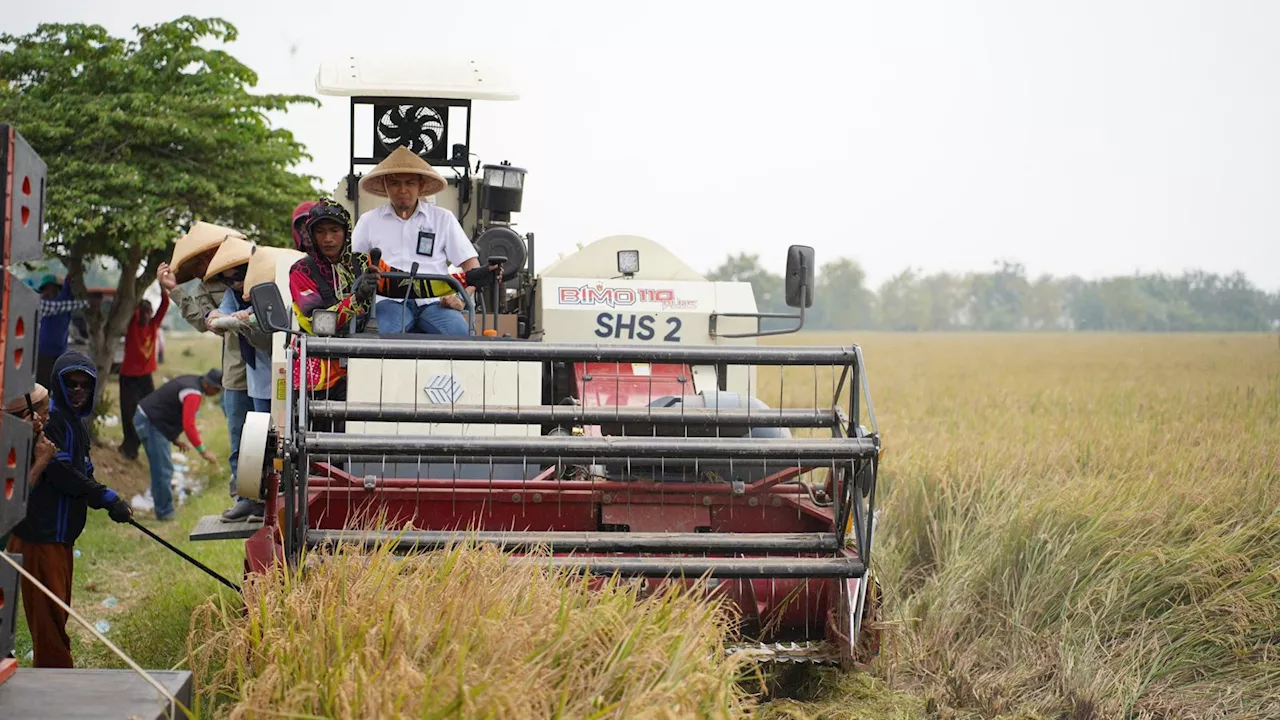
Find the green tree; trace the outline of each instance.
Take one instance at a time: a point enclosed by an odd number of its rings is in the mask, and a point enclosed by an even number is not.
[[[758,254],[739,253],[726,258],[722,264],[705,275],[709,281],[729,281],[746,282],[751,285],[757,306],[757,312],[768,313],[790,312],[790,308],[786,307],[785,280],[781,275],[770,272],[761,265]],[[794,326],[794,321],[787,321],[771,319],[761,319],[760,329],[772,329],[780,327]]]
[[[826,329],[845,330],[857,328],[863,329],[876,327],[876,295],[866,287],[866,275],[859,263],[847,258],[839,258],[822,265],[817,274],[814,302],[813,326]]]
[[[45,24],[26,36],[0,35],[0,117],[14,124],[49,165],[46,252],[67,266],[75,292],[83,294],[86,263],[98,256],[114,257],[122,272],[110,308],[86,311],[91,355],[105,378],[117,339],[124,331],[142,293],[153,281],[159,264],[170,257],[173,244],[197,219],[235,227],[262,244],[282,245],[289,241],[289,212],[298,201],[318,195],[316,179],[291,170],[308,155],[288,131],[271,127],[265,114],[316,100],[307,96],[251,94],[257,75],[229,54],[200,46],[203,40],[234,42],[238,32],[226,21],[185,16],[163,24],[135,27],[136,40],[112,37],[101,25]]]

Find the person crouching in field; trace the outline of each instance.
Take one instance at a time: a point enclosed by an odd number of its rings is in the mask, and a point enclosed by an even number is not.
[[[141,439],[150,465],[150,484],[156,520],[161,521],[171,520],[174,514],[171,485],[173,467],[171,455],[172,444],[184,451],[189,447],[180,437],[184,432],[191,444],[206,461],[216,464],[217,459],[203,444],[196,425],[196,416],[204,397],[218,394],[222,388],[222,371],[213,367],[204,376],[181,375],[164,384],[157,390],[141,400],[132,420]]]
[[[86,355],[69,351],[60,356],[51,370],[50,413],[42,432],[55,449],[29,491],[26,518],[14,528],[5,550],[22,556],[23,568],[67,605],[71,604],[74,544],[84,528],[88,508],[107,509],[112,520],[122,523],[133,519],[132,508],[115,491],[95,481],[87,419],[93,414],[97,369]],[[34,667],[73,668],[70,639],[66,631],[67,613],[24,577],[20,596],[32,638]],[[49,452],[37,442],[38,457]]]
[[[271,407],[271,380],[270,333],[254,329],[250,321],[253,313],[251,304],[244,298],[245,283],[250,260],[254,252],[253,244],[232,237],[221,246],[208,268],[206,280],[215,278],[228,287],[218,309],[206,316],[209,330],[221,336],[225,334],[235,338],[241,357],[245,364],[248,389],[253,411],[270,413]],[[255,498],[238,497],[235,505],[220,516],[223,522],[260,521],[264,518],[265,505]],[[225,329],[217,321],[229,317],[238,321],[233,329]]]

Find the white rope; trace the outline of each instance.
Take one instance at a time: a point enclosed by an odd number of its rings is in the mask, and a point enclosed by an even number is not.
[[[98,631],[96,627],[91,624],[36,579],[20,564],[13,559],[5,552],[0,552],[0,556],[43,593],[55,602],[65,611],[116,654],[138,674],[161,693],[169,702],[170,717],[174,716],[175,708],[180,707],[188,718],[192,717],[189,709],[184,706],[159,682],[138,665],[113,643]]]

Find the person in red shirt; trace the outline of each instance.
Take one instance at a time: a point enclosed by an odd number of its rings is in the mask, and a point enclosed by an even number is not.
[[[150,465],[151,490],[156,520],[169,521],[174,515],[171,484],[173,469],[171,454],[174,445],[184,452],[193,446],[206,461],[216,465],[217,458],[204,446],[196,425],[196,416],[204,397],[217,395],[222,389],[222,370],[213,367],[203,376],[181,375],[169,381],[140,401],[134,415],[133,423],[140,437]],[[183,433],[188,438],[190,445],[182,440]]]
[[[132,420],[140,399],[155,391],[152,374],[156,371],[158,343],[157,338],[161,324],[169,306],[168,292],[161,287],[162,297],[159,309],[153,316],[150,302],[144,299],[140,302],[128,327],[126,335],[124,356],[119,373],[119,397],[124,439],[118,451],[132,460],[137,460],[141,440],[133,426]]]

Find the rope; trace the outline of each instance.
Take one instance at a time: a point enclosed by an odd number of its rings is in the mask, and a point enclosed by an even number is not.
[[[138,665],[113,643],[103,635],[91,624],[37,580],[20,564],[10,557],[8,553],[0,552],[0,556],[20,574],[65,611],[125,662],[132,669],[162,694],[169,702],[170,717],[174,716],[175,709],[181,707],[184,713],[188,718],[192,717],[189,709],[184,706],[159,682]]]

